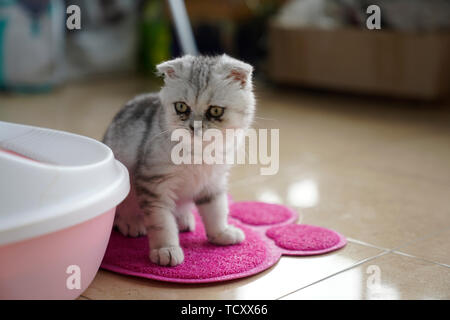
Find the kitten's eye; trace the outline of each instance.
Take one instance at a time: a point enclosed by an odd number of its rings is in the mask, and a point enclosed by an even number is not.
[[[190,111],[189,105],[188,107],[187,104],[183,102],[175,102],[174,105],[176,112],[180,114],[181,112],[182,114],[189,113]]]
[[[209,116],[215,118],[219,118],[224,114],[224,110],[225,108],[217,106],[210,106],[207,112]]]

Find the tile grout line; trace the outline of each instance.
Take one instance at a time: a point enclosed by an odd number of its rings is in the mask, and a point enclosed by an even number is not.
[[[391,254],[392,253],[408,257],[418,260],[426,262],[433,264],[435,264],[443,267],[450,268],[450,265],[447,265],[447,264],[434,261],[430,260],[420,257],[405,253],[400,251],[392,250]]]
[[[279,300],[292,294],[299,291],[323,281],[342,273],[347,271],[367,262],[375,259],[382,256],[392,253],[407,256],[419,260],[445,267],[450,268],[450,266],[448,265],[433,261],[428,260],[423,258],[407,254],[397,250],[402,247],[409,245],[422,240],[431,238],[442,233],[448,229],[447,227],[442,229],[435,233],[427,235],[415,240],[407,242],[403,244],[391,249],[379,247],[356,239],[351,238],[347,238],[348,241],[353,243],[378,249],[383,250],[380,254],[364,259],[350,266],[332,274],[309,284],[298,289],[292,291],[277,298],[276,300]]]
[[[417,243],[417,242],[427,240],[440,235],[446,231],[450,230],[450,226],[446,226],[435,232],[427,234],[414,240],[407,241],[391,249],[391,251],[397,251],[401,252],[401,248]]]
[[[315,281],[309,284],[298,289],[294,290],[275,299],[275,300],[279,300],[292,294],[299,291],[311,286],[328,279],[351,269],[367,262],[373,260],[377,258],[385,255],[391,252],[391,250],[386,250],[376,255],[359,261],[352,265],[337,272],[331,274],[321,279]]]
[[[366,246],[381,250],[385,251],[389,251],[394,249],[391,249],[374,245],[363,241],[348,237],[346,238],[349,242],[357,244],[364,246]]]
[[[435,232],[425,235],[414,240],[407,241],[401,244],[396,246],[392,249],[380,247],[363,241],[351,238],[347,238],[348,241],[354,243],[375,248],[378,249],[383,250],[402,255],[407,256],[431,263],[440,265],[446,267],[450,267],[449,265],[435,261],[426,259],[421,257],[409,254],[405,252],[401,251],[401,249],[409,245],[435,237],[440,235],[446,231],[450,229],[449,227],[444,227],[439,230]]]

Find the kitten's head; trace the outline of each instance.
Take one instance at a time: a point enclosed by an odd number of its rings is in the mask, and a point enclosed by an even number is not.
[[[165,84],[160,93],[161,102],[166,109],[166,117],[168,129],[172,131],[179,128],[193,131],[195,121],[202,121],[203,130],[214,128],[223,131],[227,129],[247,129],[252,121],[255,108],[255,100],[252,88],[252,66],[225,55],[212,57],[188,55],[162,63],[157,66],[158,72],[163,75]]]

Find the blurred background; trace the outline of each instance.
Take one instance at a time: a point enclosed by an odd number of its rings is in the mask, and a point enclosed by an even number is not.
[[[236,200],[257,200],[284,204],[295,208],[300,214],[299,222],[327,227],[344,234],[350,243],[338,253],[314,258],[283,258],[277,266],[262,275],[224,285],[198,287],[168,286],[145,280],[135,280],[102,271],[82,297],[90,299],[119,298],[240,298],[244,299],[301,298],[399,299],[450,298],[450,209],[448,197],[450,193],[450,0],[188,0],[184,1],[126,0],[0,0],[0,120],[63,130],[101,139],[112,118],[125,103],[137,94],[158,90],[163,82],[155,76],[155,64],[187,52],[207,54],[226,53],[254,65],[257,102],[256,128],[280,129],[280,172],[274,176],[260,176],[258,166],[239,165],[231,170],[230,192]],[[381,267],[382,285],[376,293],[366,286],[366,262]],[[66,26],[72,14],[66,11],[71,4],[80,7],[80,28],[70,29]],[[379,22],[374,11],[366,12],[371,4],[379,7]]]
[[[211,0],[207,1],[189,0],[186,5],[198,53],[212,55],[224,52],[255,65],[257,78],[279,84],[287,84],[313,88],[335,89],[355,93],[368,93],[408,98],[433,99],[442,97],[449,91],[448,58],[448,31],[450,27],[450,2],[445,0],[291,0]],[[186,34],[175,29],[177,19],[167,1],[141,0],[1,0],[0,8],[0,86],[8,91],[25,92],[45,91],[79,78],[118,72],[134,72],[153,78],[157,63],[183,54],[182,41]],[[375,3],[380,9],[378,27],[371,31],[367,25],[370,15],[366,9]],[[70,13],[65,11],[71,4],[80,7],[79,28],[69,30]],[[173,5],[183,8],[183,2],[176,0]],[[189,22],[181,28],[189,32]]]

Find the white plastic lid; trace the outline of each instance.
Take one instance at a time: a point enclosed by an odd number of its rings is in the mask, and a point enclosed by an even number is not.
[[[42,235],[69,227],[91,219],[118,205],[127,195],[130,188],[128,171],[120,162],[115,159],[110,148],[94,139],[66,132],[4,122],[0,121],[0,245],[11,243]]]

